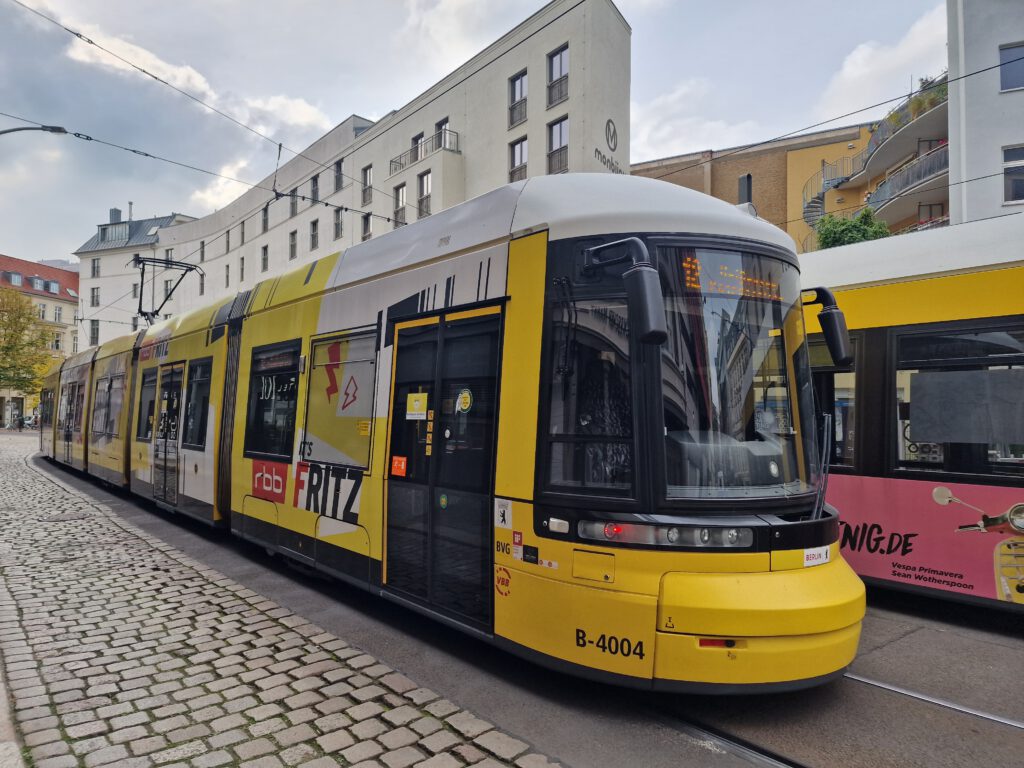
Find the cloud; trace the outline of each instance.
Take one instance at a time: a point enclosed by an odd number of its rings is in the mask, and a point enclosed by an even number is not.
[[[269,97],[246,99],[244,103],[248,109],[252,120],[258,123],[255,127],[265,132],[273,130],[273,124],[314,129],[323,133],[333,127],[332,121],[319,109],[301,98],[294,98],[282,95],[277,95]]]
[[[190,203],[200,207],[201,215],[224,207],[250,189],[249,185],[224,178],[214,178],[206,187],[194,191],[190,197]],[[249,165],[248,159],[242,158],[222,166],[216,171],[223,176],[237,178]]]
[[[672,90],[643,103],[632,101],[630,122],[631,162],[639,162],[712,148],[717,149],[749,143],[762,138],[762,131],[757,122],[750,120],[734,123],[704,115],[699,112],[712,91],[710,82],[702,78],[691,78],[678,83]]]
[[[908,93],[912,85],[916,88],[918,78],[937,75],[947,67],[946,32],[946,3],[941,3],[927,12],[915,22],[901,39],[891,45],[870,41],[859,44],[846,56],[840,69],[831,79],[816,105],[814,112],[817,120],[823,120],[847,113],[854,109],[895,97],[903,90]],[[882,116],[899,102],[893,102],[877,109],[852,116],[845,121],[865,121]]]

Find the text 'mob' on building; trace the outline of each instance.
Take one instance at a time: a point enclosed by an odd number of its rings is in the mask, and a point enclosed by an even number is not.
[[[272,174],[218,212],[194,220],[178,215],[153,231],[143,255],[202,264],[204,276],[191,272],[160,313],[173,315],[255,286],[266,278],[389,231],[513,181],[544,174],[570,172],[629,173],[630,27],[611,0],[554,0],[416,98],[376,122],[352,115],[279,168],[275,178],[279,199],[269,192],[274,181]],[[110,242],[110,249],[91,247],[82,259],[100,261],[82,272],[84,347],[125,334],[142,289],[145,308],[158,303],[180,273],[170,270],[147,275],[146,286],[138,287],[138,271],[125,265],[132,253],[126,243]]]

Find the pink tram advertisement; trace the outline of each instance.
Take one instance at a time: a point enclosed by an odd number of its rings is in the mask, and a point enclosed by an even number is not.
[[[1020,488],[834,474],[829,478],[828,501],[841,511],[841,550],[848,563],[863,577],[949,592],[976,598],[1002,601],[1024,609],[1024,489]]]

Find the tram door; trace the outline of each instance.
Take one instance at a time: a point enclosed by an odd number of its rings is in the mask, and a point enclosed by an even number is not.
[[[177,505],[179,459],[178,452],[178,441],[181,413],[181,400],[184,363],[161,366],[158,388],[157,425],[154,443],[153,486],[154,498],[172,505]]]
[[[396,328],[395,359],[388,483],[385,585],[391,590],[469,625],[489,629],[492,624],[492,515],[500,321],[500,311],[496,308],[469,313],[460,313]]]
[[[76,408],[78,404],[78,390],[80,386],[76,381],[65,385],[63,392],[63,401],[60,406],[63,417],[60,424],[63,458],[64,462],[70,464],[72,460],[72,453],[73,435],[76,418]]]

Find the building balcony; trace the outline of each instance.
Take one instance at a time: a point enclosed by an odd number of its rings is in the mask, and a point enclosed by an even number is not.
[[[406,207],[404,206],[394,209],[392,218],[393,224],[393,228],[396,229],[406,224]]]
[[[363,186],[361,198],[362,202],[362,206],[369,206],[372,202],[373,186]]]
[[[568,169],[568,147],[562,147],[548,153],[547,160],[547,170],[548,174],[566,173]]]
[[[459,134],[453,130],[445,128],[424,139],[415,146],[391,160],[389,175],[393,176],[426,157],[436,152],[443,150],[459,154]]]
[[[892,174],[868,196],[867,202],[874,210],[877,217],[891,226],[915,215],[920,204],[948,201],[949,144],[944,144],[909,163]]]
[[[509,175],[509,181],[510,183],[526,179],[527,175],[527,166],[525,163],[511,169]]]
[[[421,219],[431,215],[431,194],[426,194],[418,199],[417,203],[418,205],[418,218]]]
[[[510,129],[524,122],[527,118],[527,99],[523,98],[513,104],[509,108],[509,127]]]
[[[549,108],[568,99],[568,75],[564,75],[548,84],[547,89],[547,105]]]

